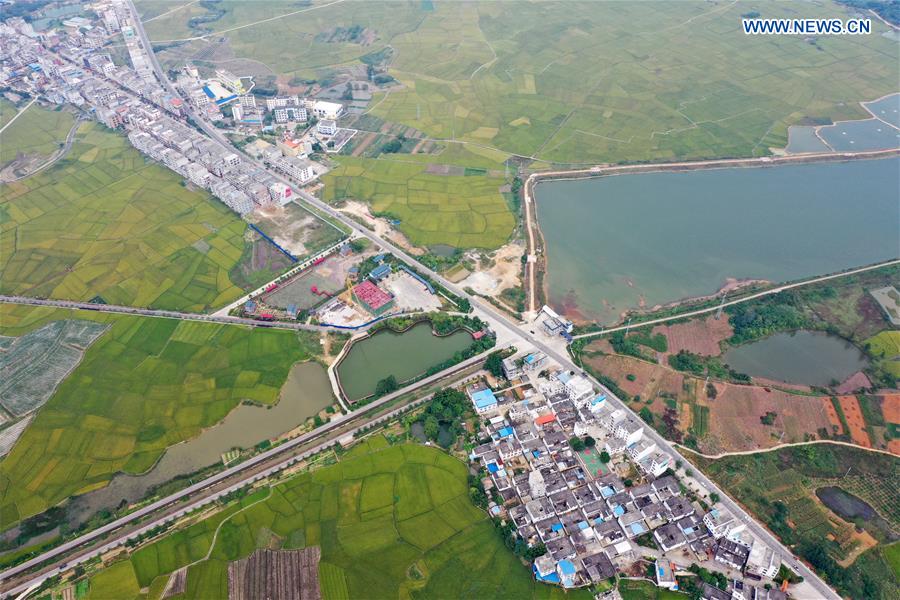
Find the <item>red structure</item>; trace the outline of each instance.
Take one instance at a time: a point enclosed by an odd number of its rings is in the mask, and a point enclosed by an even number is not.
[[[257,318],[258,320],[265,321],[273,321],[275,320],[275,316],[271,313],[261,313]]]
[[[353,288],[353,295],[368,311],[374,315],[378,315],[389,309],[393,304],[394,299],[391,295],[379,288],[368,279]]]

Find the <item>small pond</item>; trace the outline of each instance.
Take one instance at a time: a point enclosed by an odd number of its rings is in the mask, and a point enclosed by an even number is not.
[[[446,448],[450,446],[454,440],[449,428],[445,425],[442,424],[439,431],[437,443],[442,447]],[[429,441],[424,432],[424,425],[420,420],[411,425],[410,430],[411,435],[421,443],[425,443]]]
[[[839,337],[816,331],[798,331],[779,333],[759,341],[736,347],[725,353],[722,360],[737,371],[752,376],[803,385],[828,386],[833,380],[842,381],[868,365],[867,359],[860,349]]]
[[[848,522],[864,522],[867,529],[873,528],[880,531],[891,541],[900,537],[893,533],[887,520],[880,516],[875,509],[862,499],[836,486],[827,486],[815,490],[816,495],[827,508]]]
[[[401,334],[386,328],[369,337],[353,343],[346,356],[335,369],[345,395],[351,400],[358,400],[373,394],[379,381],[392,375],[401,383],[425,373],[428,369],[453,357],[455,353],[465,350],[472,344],[472,336],[468,331],[460,330],[445,336],[433,335],[430,322],[420,322]]]

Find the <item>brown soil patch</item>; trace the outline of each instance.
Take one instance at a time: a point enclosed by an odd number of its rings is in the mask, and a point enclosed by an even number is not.
[[[900,439],[893,439],[888,442],[887,448],[889,452],[895,455],[900,456]]]
[[[866,375],[862,371],[858,371],[849,377],[836,388],[836,392],[839,394],[850,394],[862,388],[868,388],[872,386],[871,382]]]
[[[758,377],[753,377],[753,383],[759,386],[771,388],[776,388],[786,390],[793,390],[801,392],[808,392],[812,389],[808,386],[799,384],[792,384],[785,382]]]
[[[355,157],[361,156],[364,151],[369,147],[376,138],[378,134],[374,133],[368,133],[363,139],[354,149],[351,155]]]
[[[668,354],[676,354],[683,349],[698,354],[712,356],[717,356],[721,353],[720,342],[732,336],[733,330],[727,318],[724,316],[717,320],[713,315],[703,319],[696,319],[673,325],[660,325],[653,328],[652,334],[663,333],[668,339]]]
[[[606,355],[587,359],[588,363],[599,371],[615,380],[619,386],[631,396],[640,395],[643,401],[652,398],[657,398],[660,392],[677,395],[682,395],[684,376],[670,369],[629,357],[618,355]],[[655,400],[650,407],[655,412],[663,412],[665,405],[662,400]],[[629,381],[627,375],[634,375],[634,381]]]
[[[858,445],[871,448],[872,445],[867,432],[865,428],[865,424],[857,398],[854,396],[838,396],[840,406],[849,427],[852,441]]]
[[[886,422],[900,424],[900,393],[892,393],[882,395],[882,410],[884,418]]]
[[[843,425],[838,414],[834,407],[833,403],[829,397],[822,397],[821,401],[830,422],[833,427],[832,431],[836,431],[838,435],[844,434]]]
[[[878,545],[878,541],[870,534],[866,530],[858,531],[853,527],[848,527],[846,533],[850,538],[841,545],[847,548],[848,542],[854,548],[848,552],[843,560],[838,561],[838,564],[845,568],[849,567],[863,552]]]
[[[318,600],[321,596],[318,581],[318,565],[321,551],[317,545],[299,550],[258,550],[247,558],[229,563],[228,574],[229,600],[251,600],[257,598],[279,598],[285,600]]]

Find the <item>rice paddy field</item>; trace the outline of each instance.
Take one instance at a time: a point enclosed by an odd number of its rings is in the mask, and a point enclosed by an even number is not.
[[[434,157],[423,155],[401,157],[372,159],[343,156],[338,158],[339,166],[324,177],[323,199],[328,202],[355,199],[369,202],[374,214],[399,220],[398,228],[417,246],[430,246],[442,244],[458,248],[476,247],[490,249],[498,248],[510,238],[516,221],[500,191],[505,179],[486,173],[467,177],[436,174],[437,169],[430,168]]]
[[[178,175],[162,166],[148,162],[124,138],[95,123],[84,124],[68,156],[45,171],[18,182],[0,187],[0,293],[87,301],[99,295],[105,303],[194,311],[201,311],[226,304],[243,293],[229,278],[229,272],[243,256],[245,223],[223,205],[206,194],[187,189]]]
[[[107,325],[109,329],[87,349],[80,363],[56,390],[0,465],[0,521],[6,526],[58,504],[70,496],[102,487],[118,472],[141,473],[152,467],[167,447],[198,435],[201,430],[221,420],[244,399],[273,405],[293,363],[311,356],[296,332],[225,325],[26,306],[0,305],[0,335],[21,336],[54,321],[78,319]]]
[[[702,1],[619,3],[585,2],[393,2],[389,11],[378,4],[317,2],[308,7],[285,1],[270,0],[255,3],[225,2],[215,4],[226,13],[206,28],[225,37],[236,57],[256,59],[281,76],[320,77],[389,46],[392,52],[388,70],[403,86],[375,96],[369,109],[374,116],[413,127],[435,139],[454,140],[552,163],[589,163],[764,155],[787,144],[787,126],[811,119],[852,119],[869,117],[858,103],[896,91],[897,56],[894,42],[883,35],[887,27],[875,19],[871,36],[821,36],[812,40],[799,36],[745,36],[741,31],[741,15],[761,8],[752,2],[712,3]],[[197,37],[186,25],[196,6],[155,19],[148,26],[154,42]],[[831,2],[804,4],[801,16],[792,4],[766,4],[761,17],[845,17],[849,9]],[[376,31],[372,44],[329,43],[317,34],[353,24]],[[283,52],[283,42],[289,39],[295,52]]]
[[[74,117],[70,111],[47,109],[36,103],[30,106],[17,120],[0,134],[0,167],[13,160],[20,154],[50,156],[61,147],[74,123]],[[15,115],[18,109],[6,99],[0,99],[0,112],[4,113],[2,120],[4,124]]]
[[[900,458],[846,447],[828,446],[805,446],[749,456],[732,456],[717,460],[702,459],[689,454],[690,458],[733,497],[741,498],[741,502],[789,546],[793,547],[817,569],[842,595],[853,598],[880,599],[896,598],[900,592],[900,578],[896,570],[896,541],[890,546],[900,532],[900,511],[896,502]],[[859,531],[819,502],[814,490],[829,486],[837,486],[860,499],[877,512],[884,529],[878,529],[875,518],[858,521]]]
[[[435,448],[413,445],[390,446],[381,435],[359,444],[335,464],[298,475],[274,487],[261,489],[213,516],[137,550],[127,561],[118,562],[91,578],[92,596],[98,585],[108,586],[110,570],[115,569],[118,582],[128,582],[115,589],[118,598],[158,598],[170,573],[189,564],[185,593],[174,598],[223,598],[228,597],[227,562],[245,558],[258,548],[285,549],[320,546],[319,578],[323,599],[368,598],[579,598],[591,595],[536,583],[527,568],[507,550],[483,511],[472,505],[468,493],[466,465]],[[140,594],[140,588],[149,588],[149,594]]]

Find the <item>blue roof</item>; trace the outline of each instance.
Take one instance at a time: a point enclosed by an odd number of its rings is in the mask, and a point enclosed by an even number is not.
[[[612,487],[608,486],[604,486],[600,488],[601,495],[605,498],[614,495],[615,491]]]
[[[498,472],[499,468],[497,464],[492,462],[487,465],[489,472],[494,473]]]
[[[533,571],[537,580],[552,583],[560,583],[560,579],[557,573],[553,572],[545,576],[541,576],[538,572],[536,567],[533,567]]]
[[[581,531],[582,530],[587,529],[589,526],[587,522],[586,521],[582,521],[578,523],[578,526]]]
[[[591,401],[592,404],[596,404],[605,401],[606,397],[606,395],[604,394],[600,394],[602,395],[599,395]]]
[[[486,408],[497,404],[497,401],[492,390],[488,388],[472,394],[472,400],[477,408]]]
[[[604,521],[602,517],[598,517],[594,519],[594,523],[595,525],[603,523]]]
[[[210,99],[214,98],[214,94],[209,87],[210,86],[203,86],[202,90]]]
[[[563,529],[563,525],[561,523],[557,522],[551,526],[551,532],[555,532],[559,531]]]
[[[370,272],[370,276],[373,277],[378,278],[388,274],[391,272],[391,268],[390,264],[381,264],[376,267]]]
[[[613,514],[616,516],[620,516],[625,513],[625,509],[621,506],[616,506],[613,510]]]
[[[512,436],[514,432],[512,428],[510,427],[505,427],[497,432],[500,437],[507,437]]]
[[[536,356],[533,354],[529,354],[524,359],[526,363],[530,364],[532,363],[536,360]]]
[[[643,532],[644,531],[644,527],[639,522],[633,523],[629,526],[634,534],[639,534]]]
[[[691,534],[694,530],[694,528],[692,527],[686,527],[684,531],[685,534]]]
[[[539,450],[533,450],[532,453],[533,457],[537,458],[541,454]]]
[[[216,101],[215,103],[218,105],[222,105],[227,103],[237,98],[237,95],[232,95],[227,97],[226,97]]]
[[[574,575],[576,571],[575,564],[568,560],[561,560],[558,564],[559,569],[563,574],[568,575]]]

